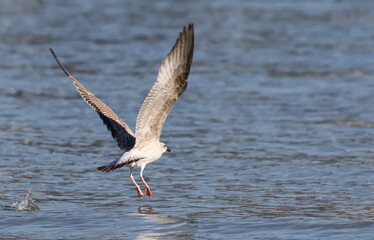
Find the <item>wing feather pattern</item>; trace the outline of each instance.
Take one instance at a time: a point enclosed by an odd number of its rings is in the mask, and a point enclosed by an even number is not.
[[[192,62],[194,47],[194,28],[193,24],[189,24],[188,29],[184,27],[175,44],[162,63],[155,83],[148,94],[138,114],[136,125],[136,144],[145,140],[159,140],[164,123],[171,109],[177,100],[187,88],[187,82]]]
[[[53,56],[60,67],[65,73],[72,81],[77,90],[80,95],[98,114],[104,123],[111,132],[112,136],[117,142],[119,147],[124,150],[127,151],[131,150],[135,144],[135,135],[126,123],[120,118],[104,103],[92,93],[88,90],[69,73],[65,67],[61,64],[56,55],[52,49],[50,49]]]

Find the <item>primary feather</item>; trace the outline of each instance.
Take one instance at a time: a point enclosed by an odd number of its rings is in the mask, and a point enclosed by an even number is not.
[[[72,76],[68,70],[61,64],[56,55],[52,49],[50,49],[53,56],[60,67],[65,73],[72,81],[77,90],[80,95],[98,114],[104,123],[111,132],[112,136],[117,142],[119,147],[124,150],[128,151],[132,149],[135,143],[135,138],[134,134],[127,124],[120,118],[116,115],[114,111],[87,89],[76,79]]]
[[[175,44],[162,63],[155,83],[148,94],[138,114],[135,133],[137,143],[148,139],[159,140],[165,120],[174,104],[187,87],[187,78],[188,78],[192,62],[194,45],[194,31],[193,24],[189,24],[188,29],[184,27]]]

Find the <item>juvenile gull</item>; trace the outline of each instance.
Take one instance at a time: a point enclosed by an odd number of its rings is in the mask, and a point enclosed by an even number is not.
[[[194,28],[193,24],[189,24],[188,28],[184,27],[180,33],[172,49],[166,56],[161,65],[156,81],[144,101],[137,116],[135,134],[125,122],[121,119],[104,103],[74,78],[60,62],[52,49],[50,51],[60,67],[72,81],[81,97],[98,113],[103,122],[111,132],[112,136],[117,142],[119,147],[125,151],[118,159],[104,166],[98,167],[98,171],[107,172],[126,166],[130,168],[130,177],[136,188],[139,198],[145,196],[133,177],[132,172],[134,167],[140,167],[140,178],[145,186],[145,194],[150,197],[154,196],[143,177],[143,171],[146,165],[160,158],[163,153],[170,150],[165,144],[159,141],[164,123],[172,107],[178,99],[187,88],[187,82],[192,62],[194,47]]]

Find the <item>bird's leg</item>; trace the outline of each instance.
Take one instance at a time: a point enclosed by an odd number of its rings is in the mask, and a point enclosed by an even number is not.
[[[150,188],[144,179],[142,174],[145,166],[144,164],[143,166],[141,166],[140,174],[140,178],[144,184],[145,186],[145,194],[150,197],[153,197],[153,195],[150,189]]]
[[[138,197],[144,197],[144,195],[141,190],[139,186],[136,182],[134,178],[133,177],[132,172],[133,168],[130,168],[130,178],[134,184],[136,188],[138,195]]]

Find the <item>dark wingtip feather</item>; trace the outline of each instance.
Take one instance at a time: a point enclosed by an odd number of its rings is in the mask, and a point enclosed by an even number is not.
[[[55,60],[59,66],[64,72],[69,78],[71,75],[63,65],[62,65],[57,56],[53,50],[54,49],[50,48],[49,49]]]

